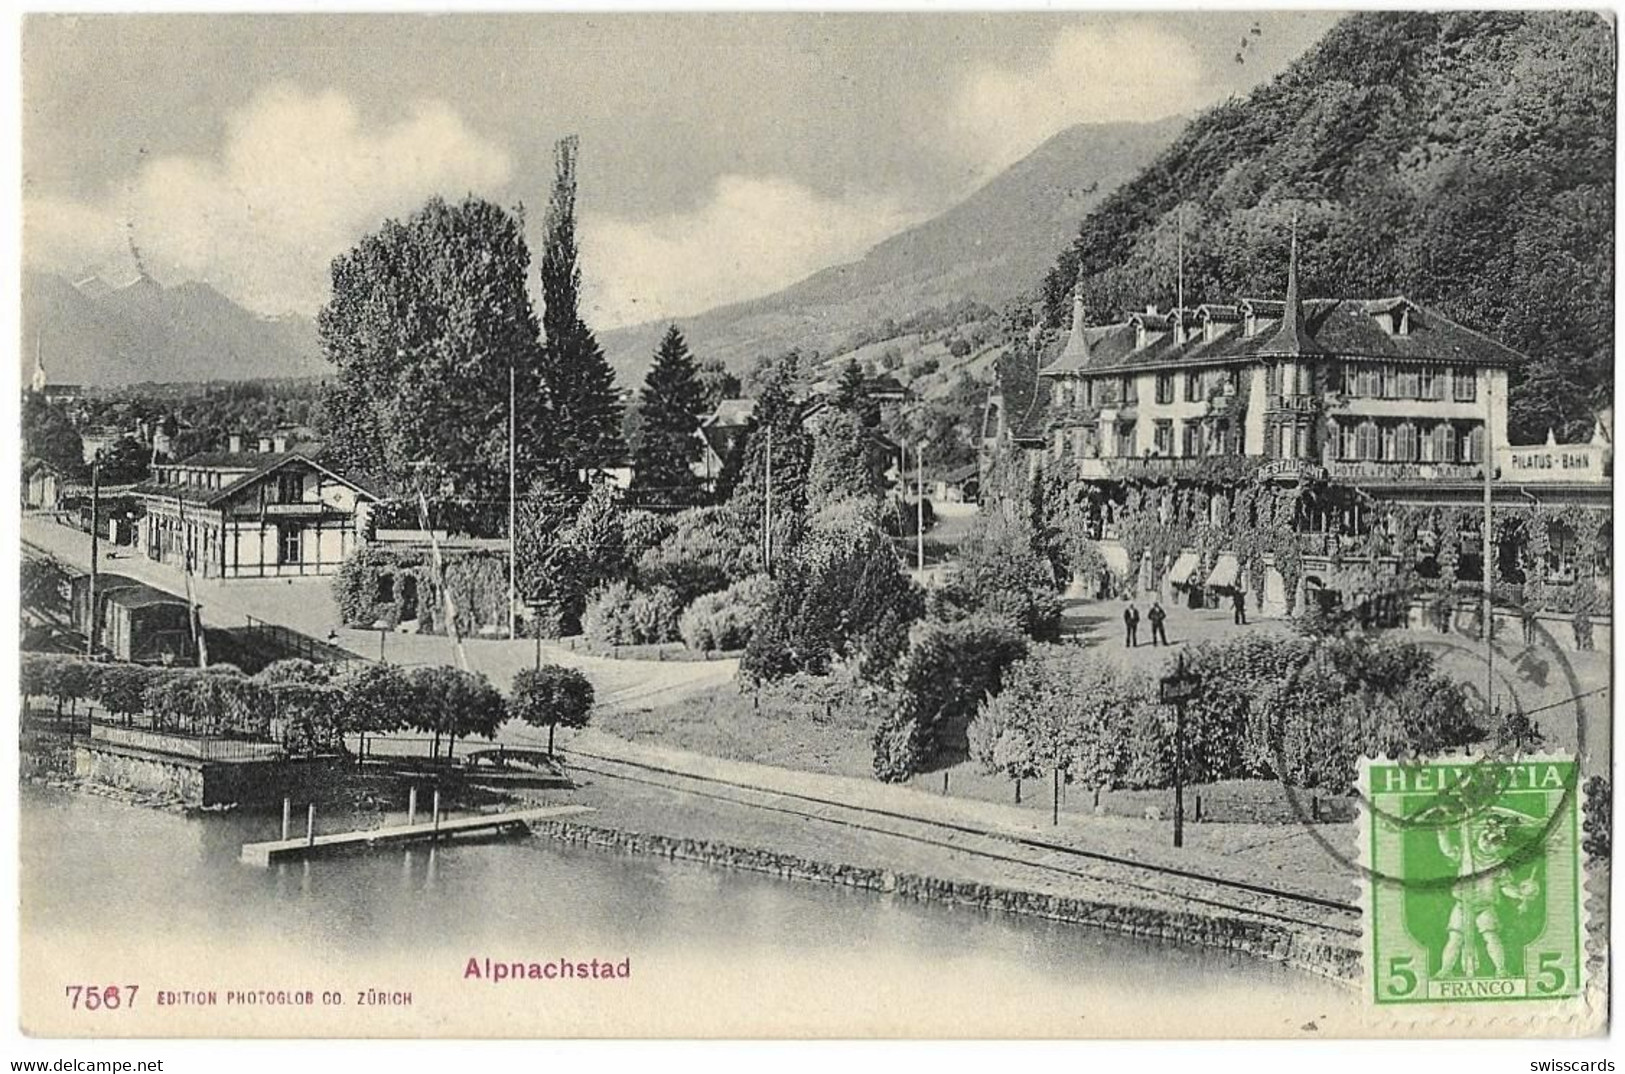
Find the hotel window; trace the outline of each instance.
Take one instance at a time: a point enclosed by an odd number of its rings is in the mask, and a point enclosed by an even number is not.
[[[1380,427],[1381,449],[1381,458],[1385,461],[1394,461],[1398,460],[1397,447],[1397,428],[1391,424]]]
[[[1117,427],[1118,432],[1117,453],[1119,457],[1133,457],[1136,453],[1136,443],[1137,435],[1136,422],[1120,422]]]
[[[1138,400],[1137,383],[1134,377],[1130,375],[1122,378],[1122,402],[1126,405],[1136,404]]]
[[[1457,402],[1476,402],[1476,376],[1473,370],[1459,368],[1452,371],[1453,393],[1453,399]]]
[[[1418,385],[1418,374],[1414,368],[1401,368],[1396,371],[1398,384],[1397,389],[1397,397],[1405,399],[1419,398]]]
[[[1184,422],[1182,431],[1183,447],[1182,454],[1187,457],[1195,457],[1203,454],[1202,445],[1202,430],[1199,422]]]
[[[1446,422],[1441,422],[1434,427],[1433,433],[1434,449],[1433,453],[1435,462],[1448,463],[1456,461],[1456,432],[1454,426]]]
[[[1378,459],[1380,450],[1380,438],[1378,429],[1375,423],[1367,421],[1357,426],[1355,440],[1356,458],[1369,461]]]
[[[1153,452],[1158,457],[1170,457],[1173,453],[1173,430],[1171,421],[1163,420],[1155,422]]]
[[[1435,367],[1425,366],[1419,369],[1417,373],[1417,398],[1424,400],[1436,400],[1440,398],[1440,384]]]
[[[1096,382],[1092,379],[1083,381],[1084,405],[1093,408],[1096,404]]]
[[[1281,394],[1282,371],[1280,364],[1272,363],[1266,366],[1266,395],[1276,396]]]
[[[1482,462],[1484,458],[1483,441],[1483,435],[1484,431],[1482,425],[1476,425],[1471,428],[1466,437],[1462,438],[1462,463],[1475,463]]]
[[[1156,378],[1155,398],[1158,404],[1169,404],[1174,402],[1175,394],[1174,375],[1170,373],[1159,373]]]
[[[1418,440],[1416,427],[1407,421],[1396,427],[1394,438],[1395,452],[1393,457],[1395,461],[1404,462],[1417,462],[1418,448]]]
[[[1287,459],[1296,457],[1295,447],[1296,443],[1296,431],[1292,425],[1280,425],[1279,430],[1279,447],[1278,458]]]
[[[1355,376],[1355,389],[1352,394],[1356,397],[1373,398],[1380,398],[1381,390],[1379,367],[1368,364],[1363,364],[1356,367]]]
[[[1185,373],[1185,393],[1184,397],[1186,402],[1199,402],[1202,398],[1201,374],[1197,372],[1193,371]]]

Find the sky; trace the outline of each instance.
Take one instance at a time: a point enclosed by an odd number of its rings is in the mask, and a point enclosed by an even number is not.
[[[579,201],[587,321],[597,329],[682,316],[773,292],[940,212],[1062,129],[1077,123],[1133,121],[1192,114],[1273,77],[1337,21],[1334,12],[1240,13],[488,15],[30,15],[23,26],[24,266],[73,274],[92,266],[110,278],[133,277],[136,261],[163,284],[202,279],[256,312],[314,314],[327,297],[330,261],[388,218],[405,216],[431,196],[481,195],[509,207],[524,204],[533,254],[538,251],[556,138],[580,136]]]

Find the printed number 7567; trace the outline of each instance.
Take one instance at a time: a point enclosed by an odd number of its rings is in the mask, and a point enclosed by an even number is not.
[[[118,1009],[122,1007],[134,1007],[139,989],[139,985],[127,985],[122,987],[115,985],[97,986],[69,985],[64,989],[73,1010],[83,1009],[89,1011]]]

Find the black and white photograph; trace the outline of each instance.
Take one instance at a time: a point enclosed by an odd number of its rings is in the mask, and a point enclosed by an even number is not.
[[[20,179],[15,276],[18,753],[13,1055],[155,1060],[166,1041],[239,1038],[1298,1040],[1335,1060],[1336,1040],[1501,1037],[1596,1061],[1609,1033],[1617,24],[1610,10],[1433,10],[29,13],[18,17]]]

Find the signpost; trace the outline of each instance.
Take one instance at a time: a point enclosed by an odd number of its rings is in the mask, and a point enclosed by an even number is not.
[[[1186,672],[1182,653],[1177,659],[1174,674],[1161,678],[1159,697],[1161,703],[1176,706],[1174,773],[1174,813],[1173,846],[1179,849],[1183,844],[1183,768],[1185,737],[1185,707],[1188,702],[1199,697],[1201,692],[1201,681],[1198,676]]]

